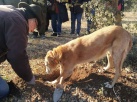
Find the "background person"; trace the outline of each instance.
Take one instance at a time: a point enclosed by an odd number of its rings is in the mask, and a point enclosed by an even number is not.
[[[51,20],[51,24],[53,32],[54,33],[50,36],[60,36],[62,31],[62,23],[68,21],[69,19],[68,18],[68,14],[67,9],[65,3],[67,2],[65,0],[63,1],[64,0],[61,1],[57,0],[59,1],[53,0],[49,0],[49,1],[51,4],[51,10],[49,9],[50,10]],[[54,5],[54,10],[52,10],[52,6]]]
[[[70,13],[71,17],[71,30],[70,34],[75,34],[75,32],[78,37],[80,35],[81,25],[81,21],[83,12],[83,8],[81,8],[81,4],[82,6],[83,2],[87,2],[84,0],[69,0],[69,5],[70,3],[69,9],[70,7],[70,11],[71,15]],[[77,26],[76,24],[77,21]]]
[[[90,34],[92,32],[90,30],[93,28],[95,28],[94,21],[93,20],[95,16],[95,8],[93,4],[91,8],[89,4],[86,8],[85,15],[85,16],[87,20],[87,25],[86,34]]]

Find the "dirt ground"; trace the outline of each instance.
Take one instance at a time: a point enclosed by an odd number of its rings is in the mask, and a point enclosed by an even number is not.
[[[89,62],[77,65],[70,78],[68,78],[65,82],[66,87],[65,88],[62,96],[59,102],[137,102],[137,67],[135,66],[131,68],[132,67],[126,67],[122,69],[122,74],[114,88],[110,89],[104,87],[104,83],[107,82],[111,82],[114,75],[114,69],[110,69],[104,73],[100,73],[99,70],[107,64],[103,61],[101,60],[97,62]],[[8,62],[5,62],[0,65],[0,70],[1,68],[0,74],[3,78],[7,80],[10,86],[10,94],[5,98],[1,100],[0,101],[1,102],[53,102],[53,98],[54,86],[49,85],[45,83],[45,81],[50,80],[54,80],[59,74],[58,70],[55,70],[54,73],[53,73],[49,75],[45,73],[44,58],[45,56],[47,51],[57,46],[65,43],[71,40],[76,38],[76,36],[71,36],[69,35],[70,31],[70,21],[63,24],[62,36],[60,37],[52,37],[50,36],[52,32],[51,27],[49,27],[49,29],[46,33],[47,38],[43,40],[39,38],[33,39],[29,35],[29,39],[27,51],[30,59],[30,65],[34,74],[36,77],[36,84],[34,85],[28,85],[21,79],[15,74]],[[86,23],[83,19],[82,24],[82,28],[81,35],[85,34],[86,28]]]

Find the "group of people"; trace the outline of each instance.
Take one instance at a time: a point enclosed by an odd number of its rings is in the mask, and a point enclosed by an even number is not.
[[[90,0],[56,0],[56,1],[54,0],[50,3],[53,4],[55,3],[57,5],[56,8],[55,12],[51,12],[51,21],[53,32],[52,36],[60,36],[61,34],[62,23],[67,21],[69,20],[68,17],[67,9],[65,3],[68,3],[69,5],[70,12],[71,14],[70,13],[71,17],[71,29],[70,33],[71,35],[76,34],[78,36],[80,35],[81,27],[81,21],[83,12],[83,8],[81,6],[84,2],[88,2]],[[92,22],[93,21],[89,20],[87,22],[87,31],[90,32],[91,26],[90,26]],[[92,15],[95,15],[95,11],[93,11],[94,14]]]
[[[72,5],[68,8],[70,8],[71,16],[71,30],[70,34],[77,34],[78,37],[80,35],[81,25],[81,21],[83,10],[83,8],[79,7],[83,4],[81,3],[88,1],[86,0],[19,0],[22,2],[26,2],[28,4],[34,3],[34,4],[38,5],[42,8],[44,19],[43,23],[41,27],[38,31],[34,31],[32,37],[37,39],[38,35],[42,38],[46,38],[45,33],[48,29],[49,24],[49,20],[51,20],[51,25],[53,32],[51,35],[52,36],[60,36],[62,31],[62,23],[63,23],[69,20],[67,9],[65,4],[68,3]],[[76,26],[76,21],[77,21],[77,25]],[[75,28],[76,27],[76,30]]]
[[[70,34],[76,34],[78,36],[80,35],[81,25],[81,21],[83,12],[83,8],[81,8],[81,6],[83,3],[89,1],[87,0],[33,0],[32,4],[33,3],[38,5],[42,8],[44,15],[44,22],[41,28],[38,32],[33,31],[33,38],[34,38],[38,37],[38,33],[39,34],[41,38],[45,38],[45,33],[48,29],[49,24],[49,20],[51,20],[51,25],[53,32],[51,35],[52,36],[60,36],[62,31],[62,23],[63,23],[69,20],[68,14],[66,6],[66,3],[70,4],[69,9],[70,9],[71,21],[71,29]],[[90,30],[90,26],[89,26],[91,23],[91,21],[88,21],[87,29],[88,31]]]
[[[81,25],[81,20],[83,11],[83,7],[82,9],[81,6],[83,3],[83,2],[87,2],[87,0],[47,0],[46,4],[47,6],[47,16],[48,16],[46,21],[46,23],[47,21],[49,26],[49,21],[51,18],[51,25],[53,32],[51,35],[52,36],[60,36],[62,31],[62,23],[63,23],[69,20],[67,9],[65,4],[67,3],[71,5],[72,6],[69,6],[71,14],[70,13],[71,17],[71,30],[70,34],[77,34],[78,37],[80,35]],[[48,29],[48,25],[46,28]],[[77,21],[77,26],[76,24]]]

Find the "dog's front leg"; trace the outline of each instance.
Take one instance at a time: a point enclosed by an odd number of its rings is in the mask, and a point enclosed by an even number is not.
[[[67,78],[72,74],[73,68],[71,70],[67,70],[63,71],[63,72],[60,76],[60,80],[56,87],[59,88],[64,88],[63,84],[65,79]]]
[[[56,79],[53,81],[46,81],[47,84],[50,84],[55,85],[59,83],[60,81],[61,76],[62,78],[63,68],[62,67],[64,66],[60,65],[60,76]]]
[[[64,71],[64,69],[63,71],[60,67],[60,76],[56,79],[53,81],[46,81],[45,83],[47,84],[56,85],[56,87],[58,87],[62,85],[63,85],[64,80],[67,75]],[[67,71],[66,70],[66,72],[67,72]]]
[[[60,79],[57,79],[53,81],[46,81],[45,83],[54,85],[57,84],[58,84],[59,80]]]
[[[63,80],[63,77],[60,77],[60,81],[59,82],[56,86],[56,88],[59,88],[64,89],[63,82],[64,78]]]

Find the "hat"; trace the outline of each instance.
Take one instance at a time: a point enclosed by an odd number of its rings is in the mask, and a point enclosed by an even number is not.
[[[44,20],[43,13],[43,12],[40,6],[39,6],[35,4],[31,4],[29,5],[25,2],[20,2],[18,5],[19,8],[27,8],[25,9],[32,12],[30,13],[34,13],[33,14],[36,18],[38,22],[38,30],[40,28]]]

